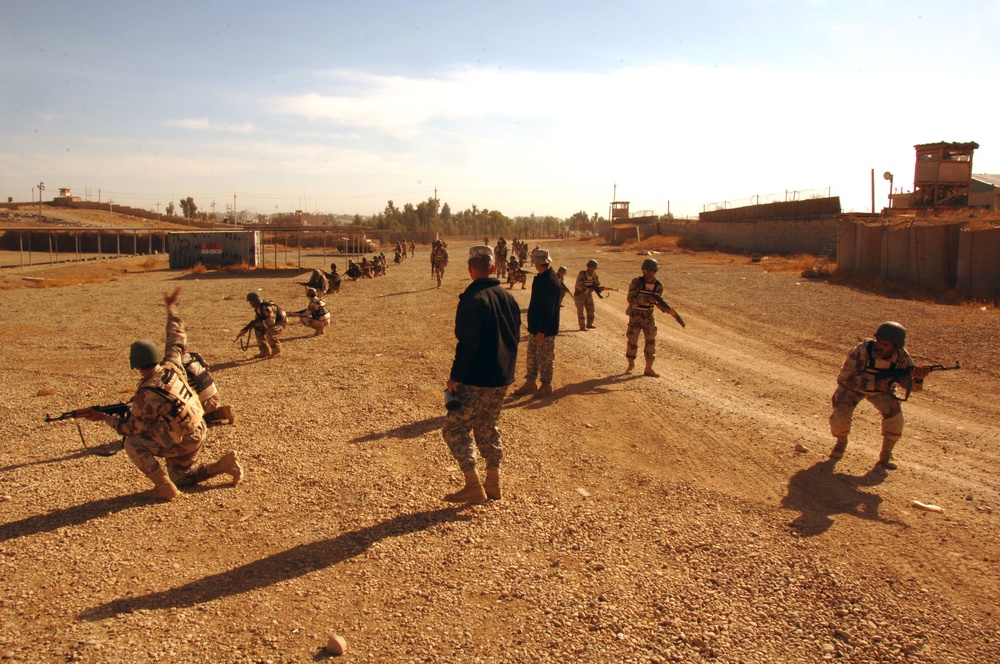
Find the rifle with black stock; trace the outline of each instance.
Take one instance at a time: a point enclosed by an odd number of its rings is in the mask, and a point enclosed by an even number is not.
[[[654,302],[672,316],[682,327],[686,327],[686,324],[678,312],[671,307],[661,296],[655,293],[647,292],[642,293],[652,298]]]
[[[109,452],[99,452],[97,448],[91,448],[86,442],[79,423],[79,420],[86,411],[95,411],[126,419],[130,417],[131,411],[130,403],[126,402],[121,402],[116,404],[104,405],[96,405],[89,408],[85,408],[64,412],[59,415],[54,417],[46,413],[44,420],[46,422],[55,422],[69,419],[73,419],[76,425],[81,441],[85,448],[96,454],[103,456],[111,456],[115,454],[124,447],[124,436],[122,436],[119,447]]]
[[[905,388],[905,396],[899,401],[907,401],[910,396],[912,388],[912,380],[910,380],[913,370],[917,368],[922,368],[927,370],[928,374],[937,371],[948,371],[961,369],[960,361],[956,361],[953,366],[947,366],[940,364],[917,366],[911,366],[906,368],[888,369],[878,371],[875,375],[875,380],[887,380],[889,386],[887,391],[892,392],[893,384],[902,383]]]

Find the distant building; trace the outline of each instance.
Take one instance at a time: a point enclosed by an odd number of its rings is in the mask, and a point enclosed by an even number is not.
[[[971,180],[969,196],[969,206],[985,208],[995,210],[1000,210],[1000,175],[990,174],[973,174]]]

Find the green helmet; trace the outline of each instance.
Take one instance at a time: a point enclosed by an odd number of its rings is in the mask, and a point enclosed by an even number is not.
[[[252,302],[259,303],[261,299],[260,295],[256,292],[251,292],[247,294],[246,299],[248,302]]]
[[[658,271],[658,264],[655,259],[647,258],[642,263],[641,269],[644,270]]]
[[[161,352],[153,341],[147,339],[133,342],[130,349],[130,367],[133,369],[140,369],[157,364],[161,361],[163,357]]]
[[[587,262],[587,267],[590,268],[595,268],[595,270],[598,266],[598,262],[596,260],[592,259]]]
[[[900,349],[905,347],[906,331],[901,324],[891,321],[887,321],[879,326],[875,334],[875,338],[887,341],[893,344]]]

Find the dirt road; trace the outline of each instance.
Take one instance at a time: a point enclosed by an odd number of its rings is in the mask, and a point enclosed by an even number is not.
[[[580,333],[568,298],[556,348],[555,395],[546,400],[510,399],[500,422],[507,452],[503,502],[457,509],[439,499],[462,482],[440,435],[456,298],[470,281],[462,263],[469,243],[451,242],[451,265],[439,290],[429,276],[427,246],[381,279],[345,282],[341,294],[328,297],[335,323],[324,338],[292,325],[280,359],[253,361],[231,341],[251,314],[244,295],[254,289],[292,311],[306,305],[294,272],[187,274],[122,262],[99,283],[0,291],[3,376],[0,392],[0,656],[5,661],[309,662],[320,658],[329,634],[341,633],[352,662],[627,662],[1000,661],[997,439],[1000,317],[995,309],[896,300],[775,270],[780,261],[682,252],[658,255],[668,301],[683,314],[687,328],[658,313],[658,379],[624,375],[625,290],[643,257],[580,240],[545,243],[572,278],[593,257],[604,284],[620,288],[597,303],[597,329]],[[84,453],[72,423],[43,424],[43,414],[130,398],[127,346],[136,338],[163,339],[162,292],[180,285],[191,347],[209,359],[225,399],[238,410],[237,425],[212,429],[206,457],[236,447],[249,468],[246,482],[235,489],[214,480],[169,505],[137,498],[147,484],[122,453],[109,458]],[[907,428],[895,454],[901,468],[887,476],[872,472],[880,441],[877,413],[862,403],[846,458],[832,465],[827,420],[836,373],[852,345],[888,318],[905,324],[917,363],[962,361],[963,370],[932,375],[904,407]],[[89,445],[113,440],[110,429],[82,423]],[[913,499],[942,506],[943,514],[915,509]],[[526,310],[530,289],[513,291]],[[19,285],[18,274],[4,272],[5,284]]]

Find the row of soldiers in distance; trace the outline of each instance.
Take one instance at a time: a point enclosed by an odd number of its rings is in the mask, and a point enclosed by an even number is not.
[[[280,335],[290,316],[296,316],[302,324],[314,330],[314,336],[322,336],[332,320],[324,296],[329,293],[339,293],[342,280],[335,262],[332,262],[329,274],[314,268],[308,281],[297,283],[306,287],[306,296],[310,300],[304,309],[294,312],[286,312],[274,302],[262,299],[258,293],[247,294],[247,300],[254,309],[256,317],[242,329],[237,340],[253,330],[259,350],[257,358],[278,357],[281,353]],[[388,272],[385,253],[374,254],[370,261],[364,256],[358,264],[349,258],[346,276],[353,280],[383,276]],[[401,262],[407,248],[404,242],[397,242],[395,249],[395,263]],[[408,246],[411,256],[415,253],[415,244],[411,241]]]

